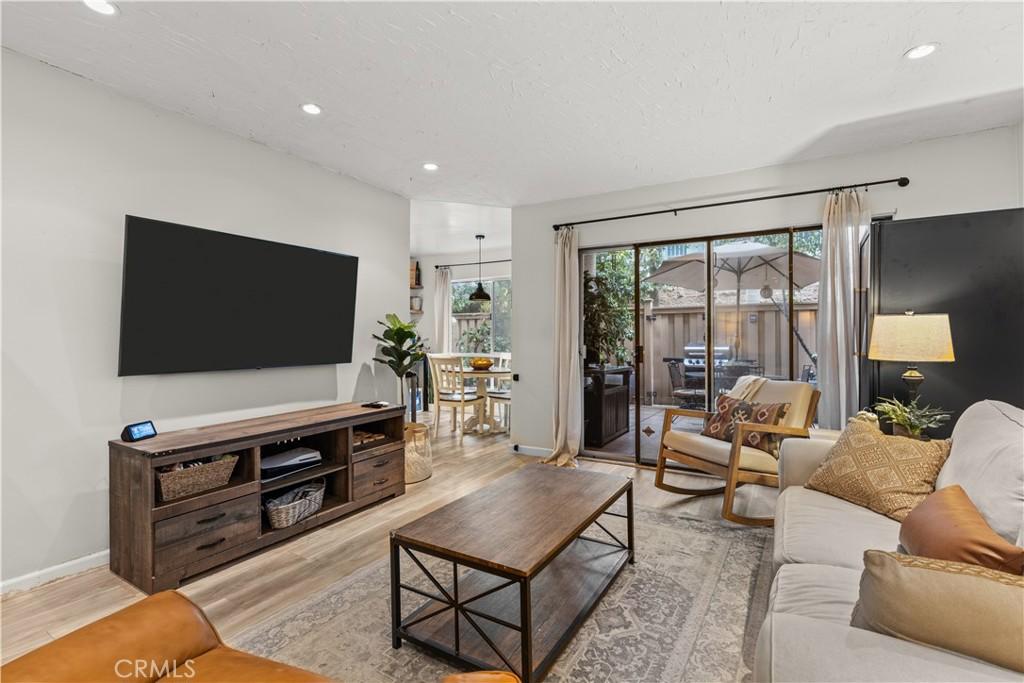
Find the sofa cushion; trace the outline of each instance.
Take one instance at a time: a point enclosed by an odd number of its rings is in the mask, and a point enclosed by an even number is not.
[[[1024,548],[1011,544],[993,531],[971,500],[958,484],[935,491],[913,510],[902,523],[900,531],[900,543],[909,554],[935,559],[973,564],[1018,575],[1024,574]]]
[[[956,484],[960,485],[995,532],[1011,543],[1021,544],[1024,521],[1024,410],[999,401],[986,400],[971,405],[958,419],[953,431],[951,452],[936,481],[936,489]]]
[[[873,550],[866,551],[858,601],[850,621],[853,626],[959,653],[1024,673],[1024,577],[974,565]]]
[[[772,584],[769,601],[769,612],[797,614],[845,625],[849,624],[854,606],[857,601],[861,571],[847,568],[812,564],[792,564],[781,567]]]
[[[754,682],[829,682],[893,683],[931,681],[959,683],[1021,681],[1021,676],[1009,670],[956,654],[894,638],[870,631],[792,613],[769,613],[761,629],[757,644],[753,674]]]
[[[833,496],[796,486],[785,489],[779,496],[776,507],[774,541],[774,561],[776,569],[785,564],[804,563],[831,565],[860,570],[863,566],[863,552],[868,549],[897,550],[900,523]]]
[[[728,466],[731,452],[732,444],[695,433],[676,430],[670,430],[664,434],[663,442],[666,447],[675,451],[697,457],[722,466]],[[775,457],[763,451],[747,446],[742,446],[740,454],[740,465],[742,469],[772,474],[776,474],[778,470],[778,462]]]
[[[827,458],[807,482],[806,487],[839,497],[900,521],[933,491],[937,475],[949,453],[950,445],[947,440],[925,441],[883,434],[873,425],[860,421],[850,421]]]

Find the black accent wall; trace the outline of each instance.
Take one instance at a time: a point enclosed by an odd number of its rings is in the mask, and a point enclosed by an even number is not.
[[[870,238],[870,282],[868,295],[873,311],[889,315],[911,309],[919,313],[945,313],[949,314],[956,362],[947,364],[923,363],[918,366],[926,378],[920,389],[920,403],[936,405],[954,413],[947,427],[929,432],[934,437],[947,437],[958,415],[970,404],[988,397],[1024,407],[1024,208],[875,223]],[[906,364],[863,360],[862,369],[862,398],[869,404],[881,396],[906,399],[906,388],[900,377]]]

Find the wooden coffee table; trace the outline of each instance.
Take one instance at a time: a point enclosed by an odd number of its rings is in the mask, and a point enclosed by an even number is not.
[[[628,561],[632,564],[634,547],[632,479],[625,477],[534,463],[391,532],[392,647],[399,648],[403,639],[478,669],[506,669],[517,673],[525,683],[541,680]],[[404,554],[426,578],[425,589],[402,581],[400,561]],[[402,614],[402,592],[410,592],[427,600],[407,615]],[[423,554],[447,561],[440,579],[423,564]],[[621,530],[613,529],[603,515],[625,519],[626,543],[620,541]],[[609,510],[625,494],[625,513]]]

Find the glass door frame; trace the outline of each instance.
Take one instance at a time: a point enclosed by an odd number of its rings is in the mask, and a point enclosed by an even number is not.
[[[793,273],[794,233],[822,230],[821,224],[736,232],[688,238],[667,239],[587,247],[579,250],[580,278],[582,284],[584,255],[603,251],[633,250],[634,373],[635,379],[633,397],[634,464],[638,466],[651,466],[641,461],[641,424],[644,392],[643,366],[646,341],[643,337],[640,269],[642,249],[674,245],[704,243],[705,255],[712,255],[715,242],[728,239],[784,234],[788,235],[787,303],[789,324],[788,338],[788,378],[791,382],[795,377],[796,351],[793,336],[793,325],[795,309]],[[714,367],[713,318],[714,314],[713,259],[706,256],[705,261],[705,392],[705,409],[709,411],[714,387],[713,374],[706,369]],[[581,422],[580,456],[620,464],[625,462],[598,451],[587,451]],[[583,344],[583,307],[581,290],[580,321],[580,343]],[[585,420],[584,410],[581,410],[581,419]],[[581,370],[581,400],[583,374]]]

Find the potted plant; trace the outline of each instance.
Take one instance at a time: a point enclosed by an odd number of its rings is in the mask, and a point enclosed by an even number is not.
[[[377,322],[385,328],[381,335],[374,334],[373,338],[381,344],[380,352],[384,357],[375,357],[374,361],[387,365],[395,374],[399,382],[399,394],[401,397],[403,377],[409,381],[411,421],[416,422],[416,392],[418,379],[413,367],[426,356],[425,340],[419,336],[414,322],[404,322],[396,314],[387,314],[384,321]]]
[[[919,439],[924,439],[923,430],[940,426],[950,418],[950,413],[930,406],[919,407],[917,396],[910,403],[904,404],[894,398],[882,398],[874,407],[874,411],[892,424],[895,435]]]
[[[623,362],[627,355],[625,348],[626,341],[632,337],[633,326],[632,313],[627,304],[627,292],[615,290],[609,278],[587,272],[584,276],[583,289],[583,336],[586,346],[586,361],[588,365],[601,365],[610,361],[617,361]]]

